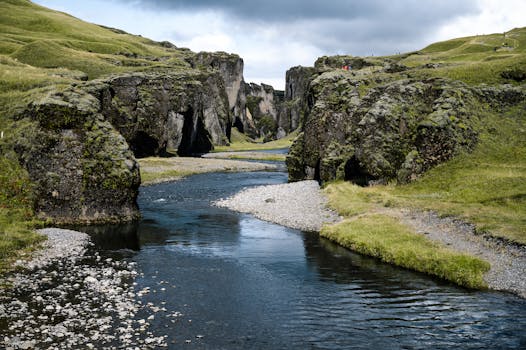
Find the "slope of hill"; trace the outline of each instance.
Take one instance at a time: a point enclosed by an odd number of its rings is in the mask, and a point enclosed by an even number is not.
[[[141,37],[128,34],[122,31],[84,22],[64,13],[51,10],[34,4],[27,0],[9,0],[0,2],[0,71],[2,75],[2,85],[0,89],[0,110],[13,109],[13,99],[17,99],[29,90],[37,88],[45,89],[52,85],[65,85],[77,80],[94,79],[110,73],[114,73],[167,68],[190,68],[190,64],[184,60],[193,55],[189,50],[179,49],[167,42],[160,43]]]

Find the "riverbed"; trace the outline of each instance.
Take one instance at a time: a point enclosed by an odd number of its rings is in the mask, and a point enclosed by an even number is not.
[[[159,184],[141,188],[139,203],[143,216],[142,221],[135,225],[88,228],[94,245],[91,249],[101,256],[101,261],[123,262],[137,271],[133,286],[139,304],[148,308],[138,308],[135,322],[147,319],[149,338],[163,337],[163,343],[170,349],[412,349],[472,349],[489,348],[518,349],[526,347],[526,300],[505,293],[469,291],[429,277],[383,264],[337,246],[313,233],[304,232],[265,222],[248,215],[212,206],[212,202],[229,196],[246,187],[285,183],[288,175],[281,172],[249,172],[245,173],[211,173],[191,176],[176,182]]]

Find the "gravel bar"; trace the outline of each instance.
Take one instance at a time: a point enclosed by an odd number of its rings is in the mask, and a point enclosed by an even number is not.
[[[409,210],[401,210],[397,212],[392,211],[388,214],[398,217],[402,222],[411,227],[417,232],[423,234],[431,240],[438,241],[455,250],[467,253],[485,260],[490,263],[491,268],[484,278],[490,289],[511,292],[526,299],[526,247],[486,235],[477,234],[474,225],[452,217],[441,218],[435,213],[430,211],[424,212]]]
[[[231,197],[214,202],[214,206],[225,207],[235,211],[252,214],[257,218],[304,231],[312,231],[319,232],[323,224],[330,223],[334,223],[340,220],[339,216],[335,213],[327,208],[327,200],[323,195],[317,182],[315,181],[303,181],[285,184],[262,186],[245,189]]]
[[[109,257],[104,257],[90,248],[92,244],[87,234],[69,230],[51,228],[38,231],[48,237],[42,250],[34,256],[31,261],[17,261],[18,268],[15,272],[1,277],[0,300],[0,348],[8,350],[15,349],[149,349],[164,348],[168,346],[165,335],[154,335],[149,329],[150,322],[156,313],[167,310],[149,303],[145,305],[140,299],[150,290],[135,290],[135,278],[140,275],[136,270],[135,263],[124,260],[115,260]],[[179,317],[178,313],[167,317]]]

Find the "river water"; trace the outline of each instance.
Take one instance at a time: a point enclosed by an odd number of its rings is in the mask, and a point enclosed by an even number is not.
[[[98,247],[110,254],[133,260],[142,274],[137,280],[137,291],[150,286],[150,293],[143,296],[143,302],[165,307],[169,313],[179,312],[177,320],[158,314],[151,324],[151,330],[159,335],[167,334],[169,347],[175,349],[498,349],[526,349],[526,301],[504,293],[470,291],[415,273],[392,267],[347,251],[312,233],[306,233],[261,221],[250,216],[211,206],[211,201],[228,196],[247,186],[285,183],[286,173],[274,172],[217,173],[192,176],[178,182],[142,187],[139,199],[143,220],[136,226],[122,229],[122,241],[112,227],[114,240],[103,234],[93,234]]]

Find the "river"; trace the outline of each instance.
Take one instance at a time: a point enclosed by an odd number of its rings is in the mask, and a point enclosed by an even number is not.
[[[211,206],[211,201],[228,196],[247,186],[284,183],[288,179],[283,172],[255,172],[251,173],[218,173],[195,175],[177,182],[161,184],[142,188],[138,200],[144,219],[136,226],[124,226],[120,235],[115,234],[117,227],[111,228],[113,235],[92,233],[98,248],[106,254],[135,261],[141,274],[136,281],[138,291],[150,286],[150,293],[143,296],[143,302],[165,307],[169,313],[180,312],[177,320],[158,314],[149,328],[158,335],[167,334],[169,348],[208,349],[424,349],[515,349],[526,348],[526,301],[505,293],[469,291],[426,276],[386,265],[348,251],[312,233],[306,233],[261,221],[250,216]]]

